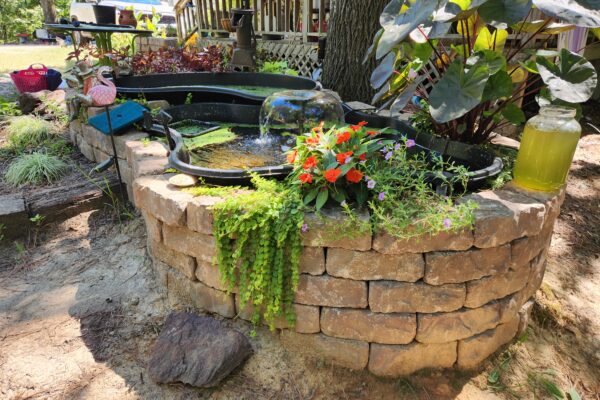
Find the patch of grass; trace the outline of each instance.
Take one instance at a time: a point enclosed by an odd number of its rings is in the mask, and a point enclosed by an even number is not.
[[[50,138],[53,128],[51,123],[42,119],[32,116],[20,116],[12,119],[7,129],[7,136],[9,147],[13,152],[20,152],[29,147],[33,147],[41,145],[43,142]]]
[[[6,182],[14,186],[19,186],[27,184],[35,184],[50,183],[55,181],[62,177],[67,172],[67,164],[59,158],[55,156],[40,152],[35,152],[30,154],[26,154],[19,157],[11,164],[5,174],[5,178]]]
[[[5,73],[9,73],[15,70],[24,69],[28,68],[31,64],[43,62],[43,64],[49,68],[53,68],[63,72],[68,68],[71,63],[65,61],[68,53],[72,51],[72,47],[29,45],[19,45],[17,46],[2,46],[2,57],[0,57],[0,74]]]
[[[0,117],[11,116],[16,116],[21,115],[21,112],[16,102],[4,98],[4,97],[0,96]]]

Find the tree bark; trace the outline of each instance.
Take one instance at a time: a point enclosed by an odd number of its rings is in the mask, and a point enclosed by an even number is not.
[[[40,4],[42,8],[44,17],[44,22],[47,23],[53,23],[57,22],[57,14],[56,9],[54,4],[54,0],[40,0]]]
[[[329,22],[325,57],[323,69],[322,83],[325,87],[338,92],[344,101],[359,101],[370,103],[374,92],[369,82],[371,74],[377,63],[372,59],[364,65],[362,62],[368,48],[372,42],[374,35],[380,27],[379,22],[379,17],[383,9],[390,0],[331,0],[331,14]]]

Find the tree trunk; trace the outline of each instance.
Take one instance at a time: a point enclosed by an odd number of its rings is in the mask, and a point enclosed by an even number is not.
[[[40,4],[42,8],[44,17],[44,22],[47,23],[56,23],[57,21],[57,14],[56,9],[54,4],[54,0],[40,0]]]
[[[369,82],[370,76],[376,64],[373,59],[365,64],[362,63],[365,54],[372,41],[375,34],[380,27],[379,22],[379,17],[383,9],[390,0],[331,0],[331,14],[328,29],[327,41],[322,80],[324,87],[334,90],[339,93],[344,101],[359,101],[370,103],[374,92]]]

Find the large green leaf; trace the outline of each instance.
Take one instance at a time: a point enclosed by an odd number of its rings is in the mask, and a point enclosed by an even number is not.
[[[371,85],[374,89],[378,89],[391,77],[394,72],[394,68],[396,59],[396,53],[390,51],[385,57],[377,67],[373,71],[370,80]]]
[[[417,79],[406,87],[403,91],[394,101],[390,109],[392,113],[401,112],[408,103],[412,98],[419,84],[421,83],[422,79]]]
[[[466,66],[472,66],[476,64],[486,64],[489,69],[489,74],[492,75],[496,73],[502,69],[506,69],[506,61],[505,56],[501,54],[491,50],[482,50],[478,51],[469,57],[466,61]]]
[[[392,50],[392,48],[402,41],[416,28],[427,20],[438,7],[440,2],[445,4],[446,0],[437,0],[439,1],[430,0],[426,1],[420,0],[410,4],[406,10],[401,9],[405,2],[398,0],[392,0],[385,8],[380,17],[380,23],[384,29],[384,31],[377,45],[376,58],[380,59]]]
[[[572,103],[579,103],[587,101],[592,96],[597,84],[597,75],[593,65],[583,57],[566,49],[561,49],[559,56],[559,61],[556,65],[544,57],[537,57],[536,63],[539,73],[553,97]]]
[[[369,48],[367,50],[363,59],[363,64],[364,64],[374,55],[378,45],[378,43],[384,31],[384,29],[382,28],[378,30],[373,39],[373,41]]]
[[[525,114],[523,112],[518,106],[513,103],[511,103],[502,109],[501,113],[504,118],[512,124],[517,125],[524,123],[526,120]]]
[[[432,90],[429,97],[431,115],[438,123],[444,123],[460,117],[464,115],[480,103],[485,86],[489,78],[489,68],[487,64],[483,62],[477,63],[473,65],[465,72],[463,63],[457,59],[450,65],[445,73]]]
[[[513,83],[511,78],[506,71],[501,70],[495,74],[490,77],[484,89],[482,97],[482,101],[486,101],[497,100],[504,97],[510,97],[513,93]]]
[[[533,0],[534,5],[547,15],[568,23],[583,27],[600,27],[600,5],[598,0]]]
[[[510,25],[515,23],[525,18],[532,6],[532,0],[489,0],[478,8],[479,16],[483,18],[488,23],[496,28],[505,29]]]
[[[440,5],[433,15],[433,20],[443,22],[452,22],[467,19],[476,12],[478,8],[489,0],[451,0],[444,4]]]

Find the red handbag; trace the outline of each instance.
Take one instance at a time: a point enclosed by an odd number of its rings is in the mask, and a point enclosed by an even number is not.
[[[31,64],[28,69],[13,71],[10,76],[19,93],[30,92],[35,92],[47,89],[47,85],[46,76],[48,69],[44,64]],[[41,65],[41,68],[37,67]]]

